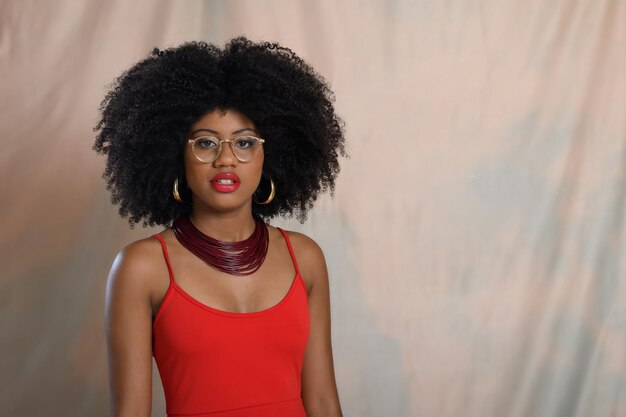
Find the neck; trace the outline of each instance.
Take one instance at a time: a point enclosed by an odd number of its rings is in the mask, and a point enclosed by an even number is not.
[[[246,207],[239,210],[226,212],[219,212],[194,209],[190,217],[191,222],[203,233],[215,239],[231,242],[235,242],[244,240],[251,236],[255,228],[255,221],[252,215],[251,207]]]

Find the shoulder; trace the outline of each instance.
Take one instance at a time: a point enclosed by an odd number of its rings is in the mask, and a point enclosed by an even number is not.
[[[162,273],[164,260],[160,243],[155,237],[148,237],[143,239],[135,241],[125,246],[118,252],[111,268],[107,286],[120,290],[125,288],[129,290],[133,289],[137,291],[141,290],[151,293],[155,275]]]
[[[307,283],[309,287],[313,287],[318,281],[327,281],[327,269],[324,254],[322,249],[315,240],[305,234],[293,231],[286,231],[292,246],[297,263],[303,278]]]
[[[159,259],[162,253],[161,243],[155,237],[148,237],[128,244],[119,251],[114,262],[114,266],[135,272],[150,272],[150,270],[155,268],[155,260]]]
[[[314,239],[300,232],[290,231],[285,230],[288,236],[295,253],[298,257],[298,261],[305,261],[309,260],[316,261],[320,261],[324,259],[324,255],[321,248]]]

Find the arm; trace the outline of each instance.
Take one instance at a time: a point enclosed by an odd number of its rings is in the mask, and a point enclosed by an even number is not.
[[[305,353],[302,377],[302,398],[308,417],[343,417],[342,413],[335,379],[331,340],[331,326],[329,285],[327,269],[323,253],[319,246],[312,239],[300,234],[297,239],[299,252],[299,264],[302,275],[310,279],[311,285],[309,290],[308,299],[311,325],[309,339]]]
[[[139,241],[127,246],[117,256],[111,269],[106,286],[105,307],[105,330],[108,355],[111,408],[111,417],[147,417],[151,416],[152,352],[152,312],[149,294],[149,283],[147,279],[150,263],[145,254],[145,242]]]

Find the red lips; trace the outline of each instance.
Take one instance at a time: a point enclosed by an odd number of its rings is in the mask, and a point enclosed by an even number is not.
[[[216,191],[226,193],[235,191],[239,186],[241,182],[239,178],[236,173],[232,172],[222,172],[215,175],[210,181],[211,184]]]

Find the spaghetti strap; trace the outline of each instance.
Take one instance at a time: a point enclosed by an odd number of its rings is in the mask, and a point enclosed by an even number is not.
[[[167,247],[163,238],[161,234],[157,233],[158,234],[154,234],[151,236],[157,238],[160,242],[168,268],[170,280],[170,283],[175,283],[175,281],[173,271],[171,266],[169,257]]]
[[[289,238],[287,234],[282,228],[278,227],[277,226],[278,229],[283,235],[287,244],[293,264],[294,264],[295,270],[297,275],[300,275],[299,269],[297,264],[295,255]]]

